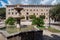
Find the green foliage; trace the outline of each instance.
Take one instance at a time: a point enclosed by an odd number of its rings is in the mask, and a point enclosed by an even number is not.
[[[60,33],[60,30],[50,27],[48,27],[48,30],[51,32],[56,33]]]
[[[15,21],[15,19],[11,17],[9,17],[5,22],[5,23],[10,25],[14,25]]]
[[[60,21],[60,5],[58,5],[54,7],[49,11],[50,15],[51,18],[56,21]]]
[[[0,17],[3,18],[5,17],[6,9],[4,8],[0,8]]]
[[[40,15],[40,18],[45,19],[45,15]]]
[[[36,25],[40,27],[44,25],[44,20],[41,18],[34,18],[36,19],[32,19],[32,25]]]
[[[30,15],[29,18],[32,19],[36,18],[36,16],[34,15]]]

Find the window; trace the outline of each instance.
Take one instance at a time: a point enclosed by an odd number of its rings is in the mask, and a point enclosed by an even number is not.
[[[43,9],[40,10],[43,11]]]
[[[47,16],[46,19],[48,19]]]
[[[40,14],[43,15],[43,13]]]
[[[29,10],[32,11],[32,9]]]
[[[10,9],[13,10],[15,9]]]
[[[37,14],[38,16],[38,13]]]
[[[35,9],[34,10],[35,12]]]
[[[17,11],[15,14],[17,15]]]
[[[37,10],[38,12],[38,9]]]
[[[45,10],[48,11],[48,9]]]
[[[12,14],[13,16],[13,11]]]
[[[28,9],[27,10],[28,12]]]
[[[45,13],[44,14],[45,16]]]
[[[48,15],[48,13],[45,14]]]
[[[10,15],[10,12],[7,13]]]
[[[28,16],[26,16],[26,20],[28,20]]]
[[[32,14],[35,15],[35,14],[36,13]]]
[[[10,9],[9,10],[10,12]]]
[[[27,15],[29,14],[28,12]]]

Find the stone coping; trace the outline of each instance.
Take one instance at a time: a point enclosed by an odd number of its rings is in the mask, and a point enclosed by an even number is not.
[[[7,37],[14,36],[21,33],[27,32],[31,32],[32,31],[32,32],[37,31],[43,31],[41,30],[30,30],[28,31],[18,32],[10,34],[6,31],[0,30],[0,32],[3,36],[7,38]]]

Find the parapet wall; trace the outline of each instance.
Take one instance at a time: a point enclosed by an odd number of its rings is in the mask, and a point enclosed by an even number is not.
[[[37,30],[39,31],[34,31],[22,32],[18,34],[7,37],[7,40],[43,40],[43,31],[41,30]]]

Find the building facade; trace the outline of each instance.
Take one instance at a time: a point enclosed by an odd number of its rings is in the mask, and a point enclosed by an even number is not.
[[[13,17],[13,18],[19,19],[20,16],[24,16],[25,18],[21,20],[25,20],[26,21],[26,20],[30,20],[29,15],[36,15],[37,17],[41,15],[45,15],[45,19],[44,20],[45,22],[49,22],[49,11],[53,6],[52,5],[6,5],[6,20],[8,17]],[[16,10],[16,9],[18,9]],[[17,10],[19,10],[17,11]],[[19,12],[21,12],[19,13]],[[22,10],[21,10],[22,9]]]

